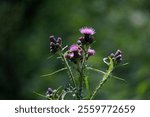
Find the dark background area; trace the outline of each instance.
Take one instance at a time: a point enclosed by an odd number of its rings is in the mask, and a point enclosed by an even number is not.
[[[118,49],[121,49],[123,53],[123,63],[127,62],[130,63],[126,66],[117,69],[112,73],[115,75],[125,79],[127,83],[114,79],[109,80],[102,89],[96,99],[150,99],[150,75],[149,73],[150,67],[150,1],[149,0],[1,0],[0,3],[0,93],[0,99],[44,99],[32,92],[35,91],[44,94],[48,87],[52,87],[54,89],[61,85],[64,86],[68,78],[66,73],[62,72],[50,77],[40,77],[41,75],[50,73],[64,66],[60,61],[55,59],[56,58],[46,59],[50,56],[49,49],[49,41],[48,37],[51,35],[61,36],[63,39],[63,45],[67,44],[76,43],[76,41],[80,35],[79,28],[86,26],[93,27],[96,31],[95,37],[96,43],[94,43],[93,47],[96,51],[96,55],[90,58],[89,63],[91,65],[102,70],[106,70],[106,66],[103,62],[102,59]],[[90,79],[91,88],[93,88],[101,78],[100,74],[91,72]]]

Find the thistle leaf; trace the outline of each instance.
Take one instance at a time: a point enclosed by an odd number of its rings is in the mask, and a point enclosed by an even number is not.
[[[107,74],[105,72],[100,70],[96,68],[91,67],[87,67],[88,70],[90,70],[104,74]]]
[[[125,79],[112,75],[109,76],[111,77],[118,80],[125,82],[127,82]]]
[[[87,92],[88,96],[87,94],[87,99],[89,99],[91,94],[90,95],[90,90],[89,86],[88,77],[85,77],[85,83]]]
[[[65,68],[62,68],[56,71],[49,74],[42,75],[39,77],[45,77],[53,75],[62,71],[67,70],[66,66]]]
[[[120,66],[124,66],[130,64],[128,63],[124,63]]]
[[[67,44],[63,49],[62,47],[62,51],[64,51],[68,46]]]
[[[46,59],[50,59],[55,56],[53,55],[50,56]]]

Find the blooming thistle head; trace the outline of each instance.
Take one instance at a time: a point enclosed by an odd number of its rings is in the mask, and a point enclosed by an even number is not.
[[[84,34],[84,37],[80,37],[78,41],[78,43],[85,44],[89,44],[93,43],[94,39],[95,38],[91,35],[94,35],[96,33],[94,29],[89,27],[84,27],[79,30],[81,34]]]
[[[79,48],[78,45],[74,44],[72,46],[71,44],[69,51],[72,52],[78,51]]]
[[[53,36],[51,36],[49,37],[50,41],[50,52],[54,54],[61,49],[62,44],[62,40],[59,36],[57,39]]]
[[[90,27],[84,27],[79,30],[81,34],[90,35],[92,35],[96,33],[94,29]]]

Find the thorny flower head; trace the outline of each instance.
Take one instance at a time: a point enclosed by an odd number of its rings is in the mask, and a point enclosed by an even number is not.
[[[71,44],[69,51],[72,52],[78,51],[79,48],[78,45],[74,44],[72,46]]]
[[[75,64],[77,61],[77,60],[82,58],[82,49],[76,44],[72,44],[74,45],[71,45],[68,52],[65,56],[66,58],[74,62]]]
[[[80,33],[83,34],[87,35],[85,34],[89,35],[92,35],[96,33],[94,29],[90,27],[84,27],[80,29]]]
[[[84,34],[84,37],[80,37],[78,41],[78,43],[80,43],[84,45],[85,44],[89,44],[93,43],[94,39],[95,38],[91,35],[94,35],[96,33],[94,29],[89,27],[84,27],[79,30],[81,34]]]

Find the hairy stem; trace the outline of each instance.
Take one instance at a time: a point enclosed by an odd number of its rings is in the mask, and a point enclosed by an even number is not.
[[[88,79],[88,77],[86,77],[84,78],[86,87],[87,92],[87,96],[86,99],[90,99],[90,94],[91,96],[90,91]]]
[[[84,73],[80,72],[79,83],[79,97],[81,100],[82,96],[82,94],[81,96],[82,92],[83,82],[83,74]]]
[[[73,83],[73,86],[76,87],[75,79],[71,69],[63,53],[60,54],[62,59],[63,60],[68,71],[70,76]]]
[[[91,100],[95,97],[97,93],[108,79],[108,78],[110,74],[113,70],[113,62],[111,58],[109,58],[110,62],[109,67],[107,71],[104,75],[102,79],[99,83],[95,90],[94,91],[90,99]]]
[[[86,50],[83,48],[82,48],[84,51],[83,59],[80,64],[80,61],[78,64],[79,80],[79,90],[78,91],[79,99],[82,99],[82,93],[83,83],[85,75],[84,71],[85,69],[86,53],[87,54]]]
[[[80,61],[78,61],[77,66],[79,74],[79,83],[77,93],[78,97],[76,98],[80,100],[82,98],[81,94],[82,90],[82,73],[81,68],[80,64],[81,66]]]

